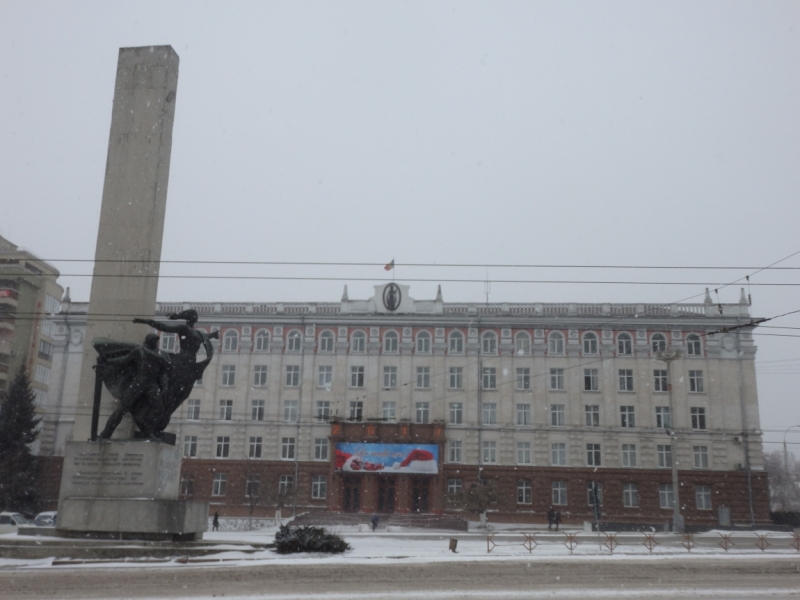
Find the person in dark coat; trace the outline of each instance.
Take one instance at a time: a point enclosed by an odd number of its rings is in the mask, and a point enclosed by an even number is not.
[[[547,513],[548,529],[552,531],[552,526],[556,521],[556,512],[555,512],[553,507],[550,507],[549,511]]]
[[[372,528],[373,532],[374,531],[376,530],[380,519],[379,515],[375,514],[373,514],[371,518]]]
[[[213,518],[212,527],[212,531],[218,531],[219,529],[219,513],[215,511]]]
[[[556,526],[556,530],[557,532],[562,521],[560,511],[555,513],[555,517],[554,521]]]

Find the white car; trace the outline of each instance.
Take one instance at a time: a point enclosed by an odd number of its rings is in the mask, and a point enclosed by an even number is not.
[[[38,513],[34,519],[33,524],[37,526],[47,526],[51,527],[56,525],[55,524],[57,513],[56,511],[45,511],[45,512]]]
[[[22,514],[13,512],[2,512],[0,515],[0,534],[11,533],[17,533],[19,526],[28,524],[28,522]]]

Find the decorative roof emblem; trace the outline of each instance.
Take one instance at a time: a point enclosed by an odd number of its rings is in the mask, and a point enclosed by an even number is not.
[[[384,306],[388,311],[393,312],[397,310],[401,303],[402,296],[400,288],[394,283],[390,283],[384,288],[383,295],[383,302]]]

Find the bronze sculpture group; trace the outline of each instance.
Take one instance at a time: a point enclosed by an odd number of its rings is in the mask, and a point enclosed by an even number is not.
[[[109,418],[104,429],[97,437],[101,439],[109,439],[126,413],[130,413],[136,425],[144,437],[158,438],[169,424],[171,416],[189,396],[195,382],[200,378],[213,357],[213,347],[210,340],[219,337],[218,332],[208,333],[194,329],[199,316],[194,309],[170,315],[170,320],[182,320],[186,323],[169,323],[146,319],[133,319],[135,323],[146,324],[161,332],[178,334],[179,353],[168,353],[158,349],[159,335],[149,333],[141,345],[116,341],[99,337],[91,342],[98,353],[97,374],[111,394],[121,402]],[[205,350],[206,358],[199,362],[195,359],[201,347]]]

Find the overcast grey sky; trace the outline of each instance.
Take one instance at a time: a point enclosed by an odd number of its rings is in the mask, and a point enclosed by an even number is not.
[[[397,262],[396,279],[432,279],[410,283],[413,298],[433,298],[439,279],[473,279],[472,283],[443,283],[444,301],[482,301],[488,273],[492,301],[673,302],[754,271],[449,268],[405,267],[403,263],[522,264],[762,267],[800,249],[800,2],[197,2],[41,2],[0,0],[0,234],[48,259],[93,259],[106,157],[118,48],[170,43],[181,57],[163,254],[163,260]],[[338,301],[345,281],[163,280],[160,300]],[[758,336],[760,371],[788,364],[790,373],[758,375],[764,429],[799,423],[800,337]],[[349,280],[350,298],[366,298],[386,274],[380,267],[195,267],[164,264],[162,274],[334,277]],[[800,308],[798,287],[752,287],[755,316],[769,316]],[[75,301],[88,299],[90,263],[58,263]],[[500,279],[683,282],[687,285],[502,284]],[[800,283],[799,271],[763,271],[753,283]],[[739,285],[720,291],[722,302],[738,301]],[[762,329],[763,334],[800,335],[800,329]],[[800,328],[797,315],[770,324]],[[800,254],[779,265],[800,268]]]

